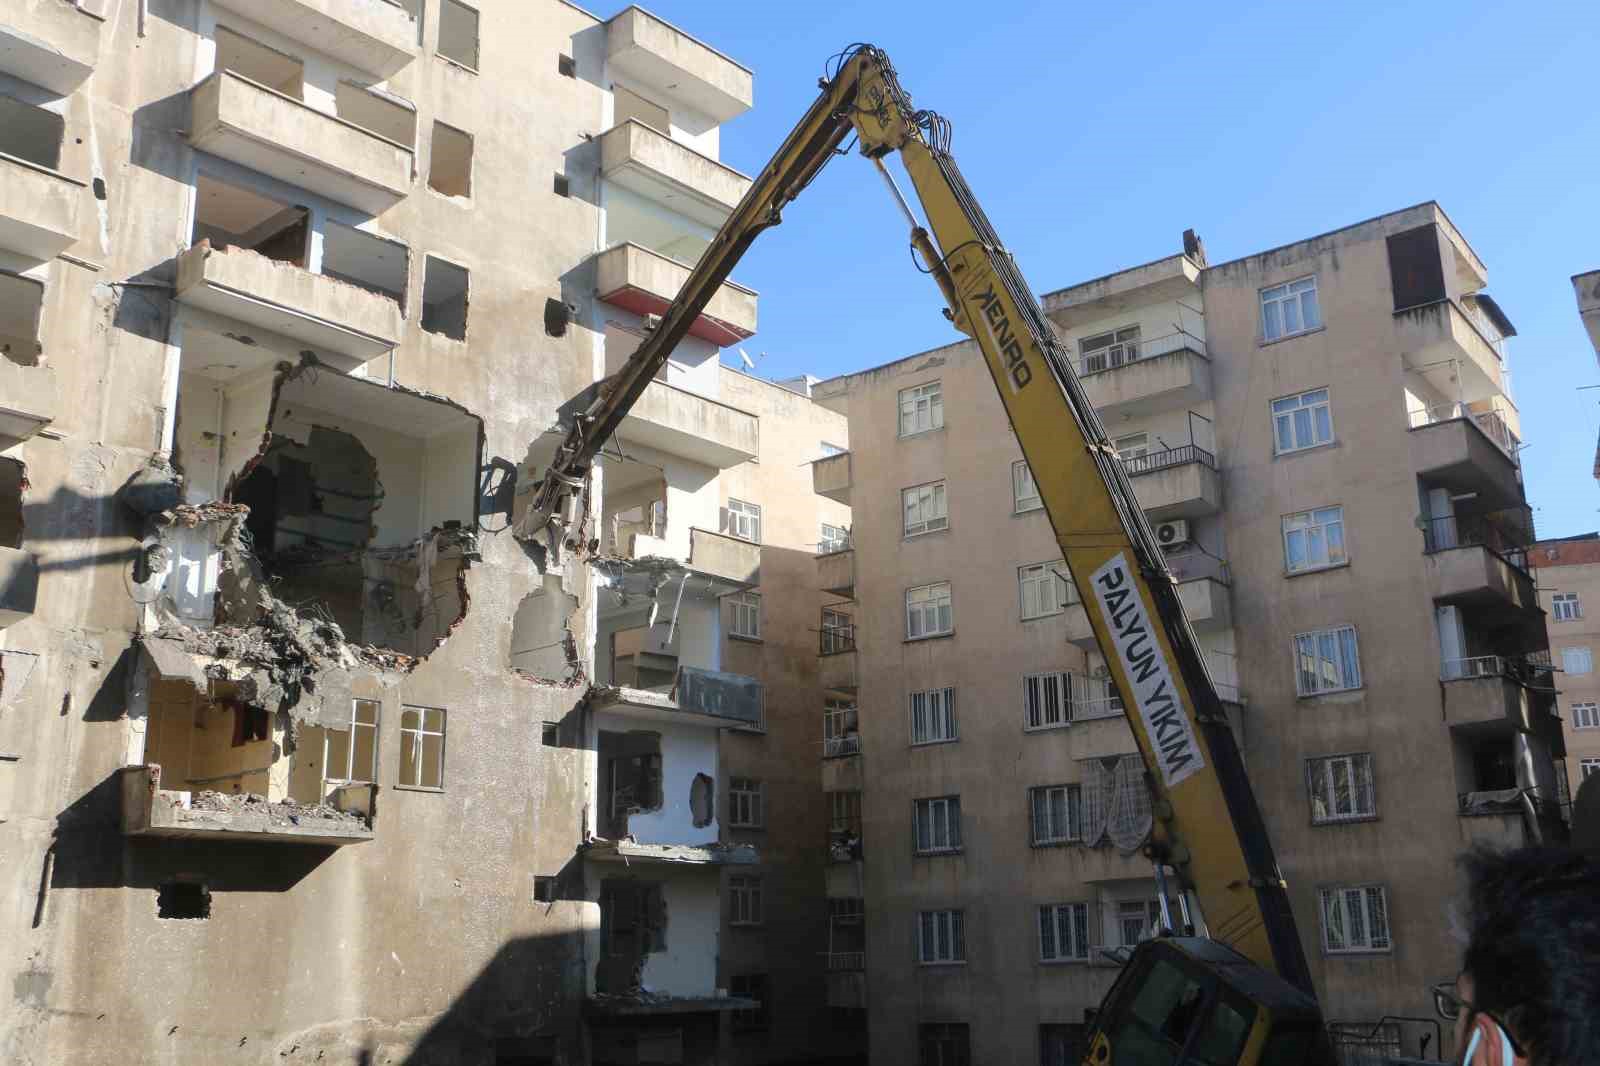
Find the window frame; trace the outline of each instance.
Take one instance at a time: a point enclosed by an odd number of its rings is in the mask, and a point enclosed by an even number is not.
[[[1043,509],[1042,499],[1038,490],[1037,484],[1025,459],[1018,459],[1011,464],[1012,474],[1013,514],[1017,515]],[[1022,493],[1024,483],[1032,488],[1031,496]],[[1033,501],[1028,507],[1022,504],[1029,499]]]
[[[938,908],[915,911],[914,940],[915,956],[918,966],[937,966],[966,965],[967,959],[965,933],[965,908]],[[925,916],[933,922],[932,945],[924,941],[924,920]],[[942,957],[939,953],[941,933],[948,946],[948,955]],[[944,928],[940,930],[941,916]]]
[[[728,637],[750,641],[761,641],[761,616],[762,612],[761,593],[749,590],[729,593],[724,599],[732,606],[728,624]],[[746,631],[741,625],[741,619],[752,622],[751,631]]]
[[[1135,898],[1121,898],[1110,901],[1115,904],[1114,917],[1118,946],[1132,948],[1145,941],[1154,938],[1161,930],[1161,914],[1159,897],[1137,897]],[[1142,930],[1139,936],[1130,943],[1126,935],[1127,927],[1124,923],[1129,920],[1130,915],[1127,910],[1131,907],[1139,907],[1143,909],[1142,922]]]
[[[764,781],[758,778],[729,776],[728,823],[731,828],[752,829],[761,829],[765,827],[765,796]]]
[[[443,18],[443,9],[451,5],[464,9],[472,14],[474,21],[474,56],[475,62],[470,64],[465,61],[440,50],[436,40],[434,51],[435,56],[465,71],[475,74],[481,74],[483,43],[483,13],[481,7],[463,0],[440,0],[441,11],[439,17]]]
[[[965,850],[961,824],[961,807],[959,794],[913,799],[913,856],[924,857],[958,854]],[[934,839],[940,820],[943,824],[943,833],[946,843],[942,846],[935,844]],[[929,842],[927,847],[922,846],[924,824],[928,827],[926,837]],[[937,821],[934,816],[936,803],[941,818]]]
[[[949,636],[954,633],[953,614],[953,590],[951,581],[944,580],[907,588],[905,595],[906,641],[923,640]],[[936,626],[939,621],[940,599],[931,595],[920,600],[918,608],[913,607],[913,597],[919,593],[926,593],[940,588],[944,589],[943,605],[945,614],[948,618],[948,627],[941,629],[926,630],[920,633],[913,633],[912,617],[914,609],[920,612],[925,622],[927,612],[930,608],[921,604],[931,604]]]
[[[353,696],[350,701],[350,713],[347,730],[341,730],[331,727],[323,727],[322,786],[325,794],[329,787],[366,784],[376,785],[379,779],[379,748],[382,707],[382,701]],[[359,778],[353,776],[356,747],[357,728],[371,730],[371,777]],[[342,731],[347,732],[345,766],[346,777],[328,777],[331,734]],[[359,723],[356,718],[358,704],[370,704],[374,709],[372,723]]]
[[[1028,805],[1030,846],[1037,848],[1064,846],[1083,842],[1084,807],[1081,783],[1062,783],[1050,785],[1033,786],[1028,789]],[[1042,835],[1039,817],[1042,809],[1050,822],[1055,819],[1049,816],[1051,795],[1057,792],[1062,794],[1063,815],[1066,823],[1063,827],[1050,826],[1061,831],[1048,836]]]
[[[1580,783],[1591,775],[1600,774],[1600,757],[1588,757],[1579,759],[1580,779]]]
[[[1580,594],[1575,592],[1554,592],[1552,596],[1551,620],[1555,622],[1564,622],[1577,621],[1583,619]]]
[[[729,975],[729,996],[736,998],[755,999],[760,1005],[753,1009],[743,1009],[732,1012],[731,1028],[738,1032],[758,1032],[770,1029],[770,975],[765,973]]]
[[[954,685],[908,692],[908,712],[911,746],[918,747],[954,743],[960,739],[956,711]],[[921,713],[924,719],[923,739],[919,739],[917,725],[919,710],[917,705],[919,696],[924,704]],[[940,721],[948,727],[945,735],[933,736],[936,731],[930,727],[934,721]]]
[[[760,926],[764,924],[762,876],[753,874],[730,874],[728,878],[729,910],[729,925],[736,927]]]
[[[1019,617],[1023,622],[1058,616],[1065,613],[1068,608],[1081,603],[1081,598],[1062,558],[1044,562],[1022,565],[1017,568]],[[1028,599],[1029,583],[1043,577],[1038,583],[1040,591],[1036,596],[1038,610],[1032,614],[1028,614]],[[1054,609],[1045,609],[1043,589],[1048,589]]]
[[[1274,456],[1289,455],[1331,445],[1337,441],[1331,410],[1331,387],[1323,386],[1269,400],[1269,412],[1273,427]],[[1318,410],[1325,411],[1328,435],[1325,440],[1314,440],[1310,443],[1300,443],[1295,414],[1300,411],[1309,411],[1309,425],[1312,436],[1316,436]],[[1289,447],[1282,447],[1279,426],[1280,417],[1284,420],[1295,443]],[[1322,400],[1312,403],[1304,402],[1306,398],[1322,393]],[[1280,412],[1279,405],[1294,401],[1294,406],[1285,408]]]
[[[903,488],[900,494],[903,540],[949,530],[949,507],[947,479],[937,480]],[[920,512],[925,509],[931,512],[934,504],[938,504],[938,513],[925,516],[914,530],[912,526],[910,515],[912,501],[907,498],[913,493],[917,494],[914,502]]]
[[[726,509],[728,517],[728,535],[746,542],[759,545],[762,543],[761,535],[762,511],[761,505],[729,496]],[[747,525],[753,535],[747,535],[739,530]]]
[[[1071,676],[1070,672],[1057,670],[1026,673],[1022,675],[1023,732],[1037,732],[1063,728],[1072,725]],[[1054,722],[1045,721],[1043,712],[1047,704],[1045,697],[1046,679],[1053,680],[1057,690],[1057,705],[1059,709],[1059,720]],[[1038,681],[1039,693],[1039,723],[1031,724],[1030,685]]]
[[[1142,336],[1141,326],[1137,322],[1080,338],[1078,342],[1080,373],[1087,375],[1118,368],[1139,361]],[[1094,358],[1099,359],[1099,365],[1091,367],[1089,361]],[[1117,353],[1113,361],[1112,352]]]
[[[1089,942],[1088,903],[1080,901],[1038,904],[1036,911],[1035,943],[1038,963],[1046,965],[1086,963],[1090,960]],[[1062,911],[1067,913],[1071,943],[1069,952],[1060,951]],[[1045,950],[1047,914],[1048,918],[1052,953],[1047,954]]]
[[[400,736],[401,750],[396,769],[396,788],[411,791],[443,793],[446,788],[446,754],[448,731],[448,712],[446,708],[416,704],[403,704],[401,710]],[[423,779],[425,737],[438,736],[438,786],[420,784]],[[405,747],[409,735],[413,747],[412,764],[417,775],[416,782],[406,783],[401,778],[405,762]],[[429,711],[439,713],[439,729],[435,731],[426,729]],[[406,727],[406,712],[415,712],[417,716],[417,728]]]
[[[1258,289],[1258,325],[1263,345],[1324,329],[1325,321],[1321,313],[1319,277],[1317,272]],[[1291,330],[1284,328],[1284,316],[1282,308],[1291,304],[1296,308],[1296,314],[1301,320],[1301,326]],[[1304,306],[1304,295],[1308,291],[1311,295],[1311,308],[1315,315],[1316,323],[1305,325]],[[1268,322],[1268,305],[1278,308],[1278,333],[1270,333]],[[1310,286],[1295,289],[1308,281]]]
[[[1593,701],[1575,701],[1570,704],[1573,730],[1600,729],[1600,703]]]
[[[1322,948],[1325,955],[1365,955],[1392,954],[1394,947],[1392,912],[1387,897],[1387,885],[1377,882],[1358,882],[1318,886],[1318,916]],[[1344,930],[1349,918],[1348,893],[1360,893],[1362,930],[1365,935],[1363,943],[1351,946]],[[1328,897],[1336,893],[1340,897],[1341,919],[1340,938],[1346,941],[1346,946],[1336,947],[1332,946],[1328,921]],[[1374,947],[1372,929],[1376,923],[1371,903],[1373,891],[1381,902],[1383,933],[1382,944]]]
[[[1337,568],[1350,565],[1350,556],[1342,503],[1284,514],[1280,517],[1281,539],[1284,556],[1284,571],[1286,575],[1296,575]],[[1298,567],[1293,565],[1290,544],[1291,534],[1300,534],[1305,545],[1303,552],[1307,560],[1311,558],[1312,531],[1319,531],[1325,562],[1310,562]],[[1332,555],[1329,530],[1337,526],[1340,557],[1335,560]],[[1291,528],[1290,521],[1305,518],[1305,524]],[[1332,512],[1338,512],[1335,518],[1317,519]]]
[[[1329,755],[1308,757],[1305,761],[1307,796],[1312,826],[1324,826],[1374,820],[1378,819],[1376,796],[1375,758],[1373,752],[1350,752]],[[1370,806],[1369,810],[1354,810],[1349,814],[1334,813],[1336,793],[1333,763],[1347,761],[1353,805],[1359,809],[1358,799],[1365,798]],[[1319,797],[1317,787],[1325,785],[1328,791],[1324,799],[1326,813],[1319,817],[1317,813],[1316,802]],[[1365,791],[1358,794],[1360,778],[1357,759],[1364,760],[1365,774]]]
[[[944,415],[941,378],[930,381],[900,389],[897,394],[897,438],[904,439],[944,429]],[[917,420],[918,402],[927,397],[927,426],[906,431],[906,418],[908,397],[910,401],[913,425]]]
[[[1570,676],[1584,676],[1593,672],[1593,656],[1591,648],[1579,646],[1561,648],[1562,664],[1562,670]],[[1572,662],[1582,663],[1581,669],[1568,664]]]
[[[1292,660],[1297,698],[1304,699],[1351,691],[1358,691],[1364,687],[1364,678],[1360,664],[1359,637],[1355,626],[1351,624],[1342,624],[1293,634],[1291,640]],[[1307,690],[1303,684],[1307,672],[1301,667],[1301,641],[1306,638],[1316,642],[1315,651],[1318,665],[1322,662],[1320,641],[1325,635],[1333,638],[1335,651],[1339,658],[1341,680],[1345,679],[1353,669],[1355,683],[1329,688],[1318,687]],[[1339,636],[1346,631],[1350,632],[1353,660],[1348,664],[1343,662],[1344,645]],[[1320,676],[1314,669],[1312,677]]]
[[[848,550],[852,547],[850,531],[848,527],[835,526],[826,522],[820,522],[820,528],[818,550],[818,555],[828,555]]]

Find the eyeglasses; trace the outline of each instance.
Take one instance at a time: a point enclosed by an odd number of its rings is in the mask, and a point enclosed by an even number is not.
[[[1448,981],[1435,984],[1430,989],[1433,997],[1435,1009],[1441,1018],[1454,1022],[1465,1012],[1469,1020],[1476,1016],[1481,1015],[1493,1021],[1503,1034],[1510,1045],[1513,1054],[1520,1058],[1525,1057],[1523,1049],[1504,1023],[1496,1016],[1459,997],[1455,990],[1455,982]]]

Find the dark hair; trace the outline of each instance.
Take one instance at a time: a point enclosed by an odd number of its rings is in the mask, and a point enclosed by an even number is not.
[[[1470,938],[1463,965],[1474,981],[1474,1005],[1503,1020],[1535,1066],[1581,1066],[1600,1062],[1600,860],[1576,851],[1560,848],[1527,848],[1506,852],[1477,849],[1462,859],[1469,880]]]

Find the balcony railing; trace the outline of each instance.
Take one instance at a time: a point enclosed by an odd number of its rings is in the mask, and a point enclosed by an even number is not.
[[[1075,722],[1120,717],[1124,714],[1124,702],[1119,695],[1089,699],[1071,699],[1069,721]]]
[[[1447,403],[1410,412],[1410,426],[1414,428],[1457,419],[1470,419],[1501,450],[1515,461],[1521,444],[1498,409],[1474,412],[1463,403]]]
[[[1426,519],[1422,522],[1426,554],[1464,547],[1484,547],[1509,564],[1527,574],[1529,567],[1525,546],[1530,538],[1524,532],[1516,528],[1514,514],[1510,522],[1502,521],[1495,515],[1469,514]]]
[[[1080,358],[1077,369],[1080,375],[1096,374],[1175,352],[1186,350],[1205,358],[1207,353],[1203,339],[1185,331],[1181,331],[1148,340],[1127,341],[1084,354]]]
[[[820,638],[819,651],[821,655],[829,655],[856,650],[856,628],[853,623],[841,625],[824,625],[819,633]]]
[[[864,969],[864,951],[834,951],[825,953],[827,969],[832,972],[843,971],[859,971]]]
[[[833,758],[857,755],[861,753],[861,739],[859,735],[853,733],[840,736],[828,737],[823,740],[823,758]]]
[[[1551,664],[1548,651],[1520,655],[1488,655],[1443,660],[1441,667],[1441,680],[1449,681],[1502,677],[1533,688],[1549,689],[1552,685],[1550,674],[1556,669]]]
[[[1197,445],[1190,444],[1122,459],[1123,466],[1129,476],[1136,476],[1190,463],[1196,462],[1215,470],[1216,462],[1213,454]]]

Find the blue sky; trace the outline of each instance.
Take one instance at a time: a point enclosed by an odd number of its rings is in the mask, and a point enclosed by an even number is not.
[[[1541,537],[1600,529],[1600,493],[1591,474],[1600,415],[1600,374],[1577,313],[1569,276],[1600,267],[1600,95],[1592,87],[1600,56],[1600,7],[1587,3],[1085,5],[1073,3],[950,3],[940,0],[791,5],[657,0],[648,7],[755,70],[756,107],[723,128],[723,160],[749,174],[757,171],[814,98],[825,59],[853,41],[884,46],[919,105],[937,110],[954,122],[954,154],[988,214],[1038,293],[1180,251],[1182,230],[1197,229],[1213,262],[1226,261],[1429,199],[1439,201],[1489,267],[1491,291],[1520,331],[1508,348],[1525,438],[1525,477]],[[845,373],[954,340],[933,284],[911,267],[903,223],[865,159],[838,158],[749,253],[733,277],[761,291],[760,332],[746,345],[763,376]]]

